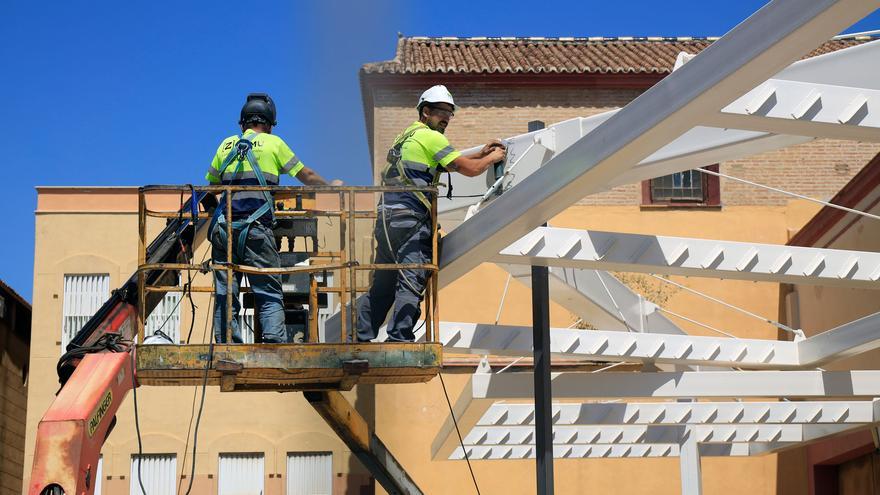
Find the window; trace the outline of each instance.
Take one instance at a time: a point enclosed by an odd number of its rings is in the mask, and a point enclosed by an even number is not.
[[[130,482],[130,494],[141,494],[138,473],[138,464],[140,464],[140,479],[147,494],[152,495],[176,495],[176,454],[146,454],[142,456],[132,455]]]
[[[221,453],[219,457],[218,495],[246,495],[263,493],[264,487],[264,453],[229,454]]]
[[[287,460],[287,495],[332,495],[332,453],[326,453],[306,452],[304,453],[289,453]]]
[[[318,318],[318,334],[321,341],[326,341],[325,334],[325,329],[326,321],[339,310],[339,304],[337,301],[337,294],[331,293],[327,293],[327,308],[318,308],[317,320]],[[326,282],[327,287],[333,287],[334,281],[333,272],[326,272],[326,281],[318,274],[320,284]]]
[[[94,484],[94,495],[102,495],[103,475],[103,455],[99,455],[99,459],[95,473]]]
[[[151,336],[155,331],[160,330],[169,337],[176,343],[180,343],[180,303],[182,295],[180,292],[168,292],[145,321],[145,336]]]
[[[66,350],[67,345],[76,334],[109,297],[109,274],[75,274],[64,276],[63,299],[63,314],[61,348],[62,355]]]
[[[239,327],[243,343],[248,344],[254,343],[255,339],[254,329],[255,321],[254,317],[255,313],[254,308],[244,308],[244,291],[239,291],[239,301],[241,308],[239,315]],[[250,287],[249,281],[248,277],[243,277],[241,282],[240,287]]]
[[[648,180],[642,182],[642,205],[692,206],[720,206],[720,186],[718,177],[702,173],[696,170],[689,170]],[[703,168],[712,171],[718,172],[718,164]]]

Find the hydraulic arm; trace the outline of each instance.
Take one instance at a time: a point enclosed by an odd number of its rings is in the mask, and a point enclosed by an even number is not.
[[[29,495],[52,495],[65,494],[88,495],[94,493],[96,472],[101,447],[115,424],[115,414],[129,390],[136,385],[133,344],[137,326],[137,277],[135,273],[121,288],[114,291],[111,297],[74,337],[59,362],[58,371],[61,388],[38,426],[34,462],[28,490]],[[216,205],[212,194],[194,193],[182,206],[178,218],[170,220],[164,229],[148,248],[147,256],[150,263],[173,262],[191,253],[194,236],[208,223],[205,219],[194,221],[199,202],[209,209]],[[157,271],[147,275],[151,283],[165,283],[165,279],[174,280],[176,273]],[[158,303],[161,295],[146,299],[147,315]]]

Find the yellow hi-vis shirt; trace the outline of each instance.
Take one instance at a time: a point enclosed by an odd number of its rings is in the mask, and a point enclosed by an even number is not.
[[[280,137],[271,134],[261,133],[253,140],[253,154],[268,185],[278,185],[280,175],[287,174],[294,177],[304,168],[304,164],[300,161],[289,147]],[[218,148],[205,177],[210,184],[219,184],[253,185],[259,183],[248,160],[243,160],[240,165],[237,161],[233,161],[220,178],[220,169],[225,159],[240,139],[240,135],[233,135],[223,140]],[[253,129],[249,129],[244,132],[245,139],[257,133]]]
[[[281,138],[271,134],[261,133],[254,138],[256,131],[249,129],[244,132],[243,137],[250,139],[253,144],[253,154],[268,185],[278,185],[280,176],[284,173],[295,177],[305,166]],[[241,137],[234,135],[223,140],[217,150],[205,177],[210,184],[247,185],[259,185],[259,181],[248,160],[232,161],[220,177],[220,170],[224,161]],[[242,218],[259,209],[266,201],[264,193],[260,191],[242,191],[233,193],[232,202],[233,217]],[[270,222],[271,217],[268,213],[260,221]]]
[[[416,121],[395,138],[394,145],[409,134],[401,147],[401,155],[400,164],[407,178],[401,178],[398,170],[394,167],[390,167],[383,178],[386,185],[410,185],[423,186],[436,185],[440,174],[445,171],[445,167],[461,155],[450,144],[445,135],[430,128],[424,123]],[[405,206],[417,212],[423,212],[427,210],[427,199],[423,193],[385,193],[384,201],[386,205],[393,205]]]

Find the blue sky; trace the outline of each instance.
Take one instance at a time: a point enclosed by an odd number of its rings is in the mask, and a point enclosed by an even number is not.
[[[0,130],[8,140],[6,189],[0,197],[6,230],[0,249],[0,277],[30,301],[32,292],[35,189],[36,185],[136,185],[162,183],[200,183],[218,140],[235,132],[238,113],[245,93],[265,90],[275,98],[279,111],[277,132],[305,162],[329,178],[340,178],[351,185],[369,182],[369,159],[357,73],[363,63],[393,58],[398,32],[414,36],[716,36],[724,33],[763,5],[762,1],[713,2],[632,0],[625,2],[563,1],[546,2],[401,1],[270,0],[258,3],[213,1],[171,2],[5,2],[0,35],[0,55],[4,69],[0,78]],[[880,15],[875,13],[846,32],[880,29]]]

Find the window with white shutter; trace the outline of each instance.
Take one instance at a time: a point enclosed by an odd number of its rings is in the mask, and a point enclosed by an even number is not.
[[[219,458],[219,470],[218,495],[247,495],[264,493],[264,453],[220,453]]]
[[[168,292],[145,321],[145,336],[153,335],[159,329],[175,343],[180,343],[180,306],[182,295],[180,292]]]
[[[298,453],[289,453],[287,459],[287,495],[332,495],[332,453],[326,452],[300,452]]]
[[[95,477],[93,481],[94,485],[94,495],[102,495],[103,475],[103,455],[100,455],[96,471],[95,472]]]
[[[61,353],[66,352],[67,345],[76,334],[110,296],[110,282],[108,274],[70,274],[64,276],[62,319]]]
[[[142,494],[140,484],[143,483],[144,491],[149,495],[176,495],[177,484],[176,459],[176,454],[146,454],[142,456],[132,455],[130,479],[130,494]],[[139,479],[138,466],[140,462],[140,482]]]

